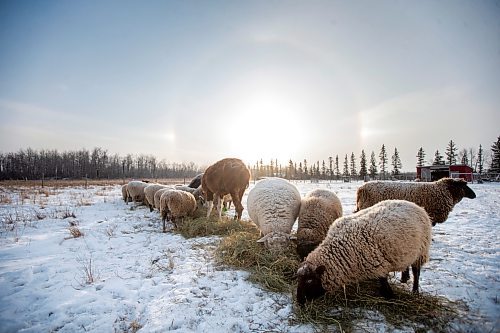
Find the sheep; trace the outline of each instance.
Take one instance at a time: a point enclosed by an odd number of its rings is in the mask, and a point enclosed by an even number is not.
[[[431,222],[429,216],[423,208],[411,202],[403,200],[387,200],[353,214],[339,218],[331,225],[326,237],[320,245],[308,255],[297,271],[298,280],[297,297],[299,304],[303,305],[306,301],[320,296],[327,292],[332,292],[347,284],[353,284],[366,280],[378,278],[381,285],[381,292],[384,297],[390,298],[394,295],[386,277],[390,272],[399,271],[411,265],[414,278],[413,285],[413,292],[418,294],[418,286],[421,266],[429,260],[429,251],[431,240]]]
[[[165,222],[167,218],[173,222],[176,227],[180,219],[193,214],[196,208],[196,201],[194,197],[191,193],[185,191],[177,190],[172,190],[168,189],[160,196],[160,213],[163,223],[163,232],[166,232],[166,227]]]
[[[185,191],[191,193],[195,197],[198,207],[200,207],[203,205],[204,201],[201,185],[197,188],[193,188],[188,186],[180,185],[175,185],[174,189]]]
[[[162,194],[167,190],[172,189],[170,190],[174,189],[173,187],[169,186],[165,186],[165,188],[159,189],[156,193],[155,191],[154,198],[154,208],[156,208],[159,212],[160,208],[160,199]]]
[[[128,199],[127,184],[124,184],[121,189],[122,191],[122,195],[123,199],[127,204]]]
[[[474,199],[476,196],[473,190],[467,186],[467,182],[461,179],[444,178],[432,183],[400,183],[375,181],[364,184],[357,191],[357,211],[371,206],[381,201],[389,199],[398,199],[411,201],[424,208],[428,213],[433,225],[444,222],[455,205],[464,197]]]
[[[296,235],[297,252],[301,258],[305,257],[315,248],[320,244],[325,237],[331,224],[343,214],[342,205],[336,194],[332,191],[325,189],[315,189],[310,192],[302,199],[298,219],[298,227]]]
[[[165,185],[157,184],[151,184],[146,187],[145,187],[144,191],[146,199],[147,205],[150,209],[151,213],[153,211],[155,206],[154,203],[154,197],[156,192],[161,189],[162,189],[167,187]]]
[[[301,202],[300,194],[295,186],[286,180],[279,178],[267,178],[258,182],[250,191],[247,200],[247,205],[249,216],[253,223],[259,228],[262,237],[256,242],[263,243],[269,249],[273,251],[279,251],[289,244],[291,230],[299,213]]]
[[[127,205],[130,198],[131,201],[139,202],[143,202],[142,203],[147,205],[146,199],[145,195],[144,190],[148,185],[147,183],[140,181],[130,181],[127,185],[127,190],[128,196],[126,202]]]
[[[209,217],[213,207],[214,196],[221,198],[225,195],[229,193],[233,200],[235,206],[236,214],[235,218],[239,219],[240,221],[243,209],[241,202],[244,192],[249,185],[250,177],[250,171],[246,165],[239,159],[235,158],[225,158],[208,167],[205,171],[202,177],[202,189],[208,205],[207,214],[207,218]],[[220,221],[222,212],[221,205],[221,200],[219,200],[217,206],[218,215]]]
[[[188,185],[188,187],[195,188],[195,189],[199,187],[201,184],[202,179],[203,175],[203,173],[199,174],[192,179]]]

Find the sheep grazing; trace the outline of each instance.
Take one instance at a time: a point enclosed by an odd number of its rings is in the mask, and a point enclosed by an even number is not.
[[[175,188],[169,186],[165,186],[165,188],[159,189],[156,193],[155,191],[154,198],[154,208],[158,210],[160,210],[160,199],[162,194],[166,191],[170,189],[171,190]]]
[[[157,184],[151,184],[146,187],[145,187],[144,191],[146,199],[147,205],[150,209],[150,211],[153,211],[155,206],[154,203],[154,196],[157,191],[166,187],[165,185]]]
[[[130,198],[131,201],[139,202],[143,202],[142,203],[147,205],[147,203],[145,195],[144,190],[148,185],[147,183],[140,181],[131,181],[127,184],[127,188],[128,196],[126,202],[127,205]]]
[[[387,277],[390,272],[399,271],[411,265],[414,279],[413,284],[413,292],[418,294],[418,286],[421,266],[429,260],[429,251],[431,240],[431,222],[428,215],[424,209],[411,202],[403,200],[386,200],[352,215],[341,217],[332,224],[325,239],[315,250],[310,253],[297,271],[298,280],[297,295],[298,302],[302,305],[308,300],[316,298],[327,292],[332,292],[348,284],[353,284],[366,280],[378,278],[381,285],[381,294],[388,299],[394,295],[387,281]]]
[[[121,191],[122,189],[122,195],[123,199],[127,204],[128,199],[127,184],[126,184],[122,186]]]
[[[298,227],[296,236],[297,252],[301,258],[305,257],[321,243],[325,237],[331,224],[343,214],[342,205],[336,194],[332,191],[325,189],[315,189],[307,194],[302,200],[298,217]]]
[[[192,215],[196,209],[196,201],[194,197],[191,193],[185,191],[177,190],[167,190],[160,196],[160,213],[163,223],[163,232],[166,232],[166,227],[165,223],[166,219],[172,221],[177,228],[180,219],[181,220],[185,217]]]
[[[263,243],[267,248],[274,251],[280,250],[286,247],[289,243],[291,230],[299,213],[301,202],[300,194],[295,186],[286,180],[279,178],[267,178],[260,181],[250,190],[247,201],[248,212],[251,220],[259,228],[262,238],[257,241]]]
[[[461,179],[443,178],[435,182],[429,183],[405,183],[376,181],[367,183],[360,187],[357,191],[357,211],[364,209],[384,200],[393,199],[407,200],[415,203],[425,209],[429,215],[433,226],[437,223],[441,223],[445,221],[455,205],[465,197],[473,200],[476,196],[473,190],[467,186],[467,182]]]
[[[245,190],[248,186],[250,179],[250,171],[240,159],[232,158],[227,158],[219,161],[207,168],[202,177],[202,188],[208,205],[207,214],[207,218],[209,217],[213,207],[214,196],[221,198],[226,194],[230,194],[233,200],[235,206],[237,219],[240,221],[243,209],[241,202]],[[222,210],[222,200],[219,200],[217,206],[218,215],[220,221]]]
[[[174,189],[175,188],[177,190],[185,191],[190,193],[193,194],[197,202],[198,206],[202,206],[204,202],[204,200],[201,186],[200,186],[197,188],[193,188],[188,186],[180,185],[175,185]]]
[[[200,186],[202,181],[203,173],[202,173],[200,174],[199,174],[192,179],[188,185],[188,187],[195,188],[195,189],[199,187]]]

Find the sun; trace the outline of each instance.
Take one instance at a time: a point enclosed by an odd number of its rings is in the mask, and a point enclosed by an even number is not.
[[[292,99],[272,92],[262,92],[253,94],[242,100],[238,107],[233,121],[240,129],[232,143],[232,151],[237,151],[242,159],[251,163],[262,160],[267,164],[270,160],[278,159],[281,163],[285,163],[299,152],[303,147],[304,125],[302,121],[302,115],[297,105],[293,104]]]

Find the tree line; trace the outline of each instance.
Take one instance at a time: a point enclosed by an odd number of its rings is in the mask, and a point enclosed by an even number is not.
[[[298,180],[308,180],[312,179],[325,180],[337,180],[396,179],[415,177],[416,172],[402,173],[402,165],[398,149],[394,148],[389,161],[389,156],[385,144],[383,144],[377,156],[373,150],[368,158],[364,150],[360,152],[358,165],[356,156],[353,151],[350,155],[346,154],[343,159],[337,155],[326,160],[319,161],[309,164],[306,159],[297,162],[290,159],[287,166],[281,166],[276,159],[272,160],[268,164],[264,164],[262,159],[250,167],[254,178],[274,176]],[[461,164],[470,166],[474,173],[482,174],[486,172],[494,174],[500,174],[500,135],[491,147],[490,159],[480,144],[478,150],[472,148],[459,150],[452,139],[448,144],[445,151],[445,158],[437,149],[432,160],[426,161],[426,153],[422,147],[418,148],[416,166],[421,167],[427,165],[448,165]],[[484,167],[489,163],[489,168]]]
[[[124,157],[117,154],[111,154],[105,149],[97,147],[90,151],[85,149],[74,151],[42,150],[22,149],[14,153],[0,153],[0,180],[13,179],[41,179],[45,178],[60,179],[68,178],[75,179],[81,179],[85,178],[94,179],[145,178],[175,178],[192,177],[201,172],[199,167],[193,163],[172,163],[165,160],[158,160],[154,155],[137,155],[128,154]]]
[[[0,153],[0,180],[13,179],[71,178],[76,179],[159,178],[185,178],[194,177],[205,169],[192,162],[186,163],[178,163],[159,160],[154,155],[125,155],[111,154],[105,149],[97,147],[92,150],[67,151],[22,149],[14,153]],[[414,177],[416,172],[402,173],[402,164],[397,147],[389,153],[384,143],[377,155],[372,150],[369,156],[362,150],[358,159],[353,152],[344,156],[334,155],[325,160],[310,163],[305,159],[297,162],[290,159],[284,167],[275,158],[265,165],[262,158],[253,165],[248,165],[254,179],[273,176],[296,180],[332,180],[401,179]],[[433,159],[428,161],[431,165],[460,164],[469,165],[475,173],[482,174],[486,172],[500,174],[500,135],[491,147],[491,153],[488,155],[480,144],[477,151],[473,148],[459,150],[454,141],[450,140],[446,148],[444,157],[437,149]],[[416,153],[416,166],[423,166],[427,164],[425,151],[421,146]]]

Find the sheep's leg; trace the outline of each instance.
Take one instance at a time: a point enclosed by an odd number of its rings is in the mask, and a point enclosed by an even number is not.
[[[241,203],[241,199],[244,192],[244,188],[240,193],[236,192],[232,192],[230,193],[234,204],[236,213],[235,218],[235,219],[240,220],[241,220],[242,210],[243,212],[243,207]]]
[[[401,278],[401,282],[404,283],[405,283],[409,280],[410,276],[409,267],[407,267],[403,272],[402,270]]]
[[[412,267],[413,281],[413,287],[412,292],[416,294],[420,293],[419,292],[419,283],[420,269],[420,265],[416,264],[414,264],[410,267]]]
[[[385,277],[381,277],[379,278],[381,295],[385,298],[388,299],[390,299],[394,297],[394,294],[388,282],[387,276]]]
[[[223,196],[222,198],[219,194],[217,197],[218,199],[217,206],[217,210],[219,218],[219,220],[220,222],[222,218],[221,214],[222,216],[222,206]]]
[[[149,205],[150,211],[150,212],[154,212],[152,211],[154,210],[152,205]]]
[[[207,211],[207,218],[209,218],[212,210],[213,208],[213,200],[211,201],[207,201],[208,206]]]

